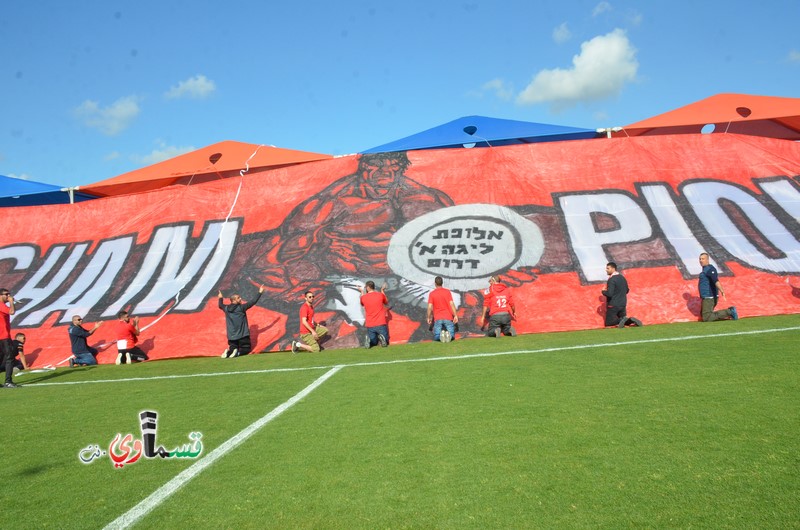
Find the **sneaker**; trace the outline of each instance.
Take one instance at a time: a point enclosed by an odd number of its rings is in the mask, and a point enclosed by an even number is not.
[[[222,353],[221,358],[227,358],[229,353],[229,349],[227,347]]]
[[[733,320],[737,320],[739,319],[738,312],[735,306],[732,306],[729,308],[731,316]]]
[[[637,327],[641,327],[643,326],[642,322],[638,319],[634,317],[629,317],[628,319],[633,325]]]
[[[498,327],[494,329],[493,334],[495,338],[499,338],[500,337],[502,333],[500,328]]]
[[[117,365],[121,365],[122,363],[122,353],[119,353],[116,359],[115,364]]]
[[[126,358],[126,363],[128,364],[132,364],[132,360],[131,355],[128,351],[125,356]]]
[[[383,347],[387,347],[388,345],[388,343],[386,339],[382,334],[378,334],[378,341],[382,348]]]
[[[291,345],[291,352],[293,353],[297,353],[298,350],[297,341],[292,340]]]
[[[5,388],[18,388],[21,386],[11,382],[7,382],[2,386]]]
[[[625,318],[622,318],[618,325],[618,328],[621,329],[625,328],[626,325],[629,320],[629,318],[627,317],[623,317]]]
[[[239,356],[238,349],[236,348],[234,348],[231,352],[228,358],[234,358]]]
[[[510,336],[514,337],[518,335],[517,334],[516,329],[512,326],[510,327],[509,336]]]
[[[440,342],[445,343],[451,342],[451,338],[448,330],[442,330],[440,333]]]
[[[368,334],[364,337],[363,346],[366,349],[370,349],[371,347],[371,342],[369,336],[369,334]]]
[[[74,358],[70,358],[69,360],[69,364],[70,368],[74,368],[75,364],[75,360]]]

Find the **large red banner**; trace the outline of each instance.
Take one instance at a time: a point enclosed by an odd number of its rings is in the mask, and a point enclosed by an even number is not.
[[[800,143],[730,134],[726,135],[684,135],[571,141],[492,148],[433,150],[341,157],[192,186],[173,186],[162,190],[66,205],[5,209],[0,224],[0,287],[8,288],[18,301],[11,328],[28,336],[27,352],[34,365],[63,364],[71,354],[67,331],[72,315],[83,315],[86,325],[115,320],[120,308],[140,317],[142,347],[152,359],[218,355],[227,346],[223,313],[217,308],[217,290],[252,301],[263,284],[264,294],[248,312],[254,351],[285,350],[300,328],[298,314],[305,290],[315,291],[317,318],[326,322],[331,334],[323,349],[357,347],[363,334],[363,313],[358,290],[368,279],[387,286],[392,318],[389,325],[393,343],[431,339],[425,319],[428,294],[437,275],[443,277],[459,308],[461,335],[478,334],[477,322],[489,276],[497,273],[512,287],[517,304],[516,331],[526,333],[603,327],[605,264],[614,260],[629,281],[628,311],[648,324],[698,320],[700,305],[697,289],[698,255],[706,250],[719,271],[727,296],[720,305],[736,305],[741,317],[799,312],[800,288]],[[100,348],[99,362],[114,362],[117,352],[110,326],[101,326],[89,342]]]

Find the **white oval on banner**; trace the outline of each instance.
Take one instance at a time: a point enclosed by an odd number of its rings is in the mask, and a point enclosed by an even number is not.
[[[448,288],[460,291],[474,290],[486,287],[488,276],[523,266],[536,266],[544,251],[544,239],[538,226],[507,207],[489,204],[466,204],[440,209],[421,216],[404,225],[391,238],[386,260],[394,273],[418,284],[432,284],[433,277],[440,276],[447,280],[445,284]]]

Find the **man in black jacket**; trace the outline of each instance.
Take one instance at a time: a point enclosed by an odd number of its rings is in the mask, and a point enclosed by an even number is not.
[[[218,306],[225,313],[228,347],[222,354],[222,358],[232,358],[240,356],[247,355],[252,349],[249,326],[246,311],[257,303],[265,287],[261,285],[257,295],[254,300],[246,303],[242,300],[239,294],[232,295],[230,299],[230,304],[226,305],[223,302],[223,295],[221,291],[218,292]]]
[[[629,289],[626,279],[617,270],[617,265],[613,262],[609,262],[606,267],[606,272],[609,277],[607,283],[607,289],[602,291],[602,295],[606,297],[607,303],[605,318],[605,326],[615,326],[622,328],[628,325],[642,326],[642,322],[634,317],[628,317],[626,313],[627,297]]]

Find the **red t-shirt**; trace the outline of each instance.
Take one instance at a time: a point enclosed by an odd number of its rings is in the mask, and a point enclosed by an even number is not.
[[[384,293],[379,291],[371,291],[361,296],[361,305],[364,306],[366,316],[365,323],[365,327],[374,327],[383,325],[387,325],[386,309],[383,305],[388,304],[388,300]]]
[[[449,304],[453,301],[451,291],[443,287],[438,287],[430,292],[428,302],[433,308],[432,316],[434,321],[439,320],[453,320],[453,314]]]
[[[0,340],[9,339],[11,338],[10,329],[10,311],[8,306],[4,303],[0,303]]]
[[[308,334],[311,332],[303,324],[302,320],[305,317],[312,328],[316,328],[316,324],[314,322],[314,316],[315,312],[313,307],[307,303],[303,303],[300,309],[299,315],[300,319],[299,334]]]
[[[495,283],[489,288],[484,291],[484,307],[489,307],[489,316],[502,312],[512,313],[512,309],[514,306],[513,298],[510,290],[504,285],[499,283]]]
[[[119,319],[115,324],[113,329],[115,338],[118,342],[118,347],[120,346],[118,341],[126,341],[126,345],[121,349],[130,349],[134,347],[138,340],[138,339],[135,333],[135,327],[129,322],[125,322]]]

